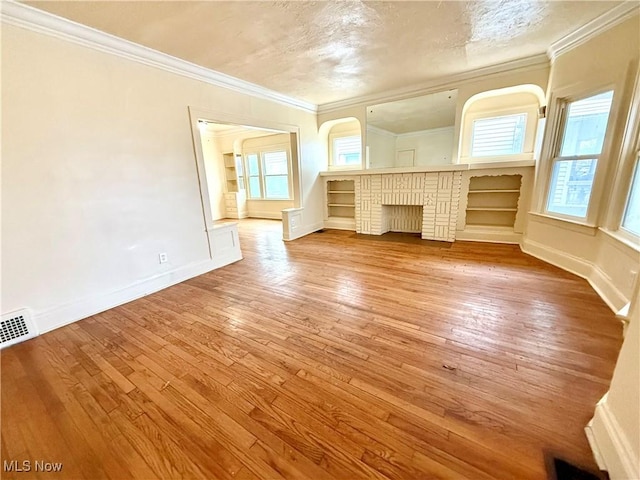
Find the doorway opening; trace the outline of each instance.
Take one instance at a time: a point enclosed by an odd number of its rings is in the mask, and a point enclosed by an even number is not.
[[[298,127],[274,122],[259,122],[252,119],[205,111],[190,107],[189,109],[200,188],[203,214],[206,230],[210,231],[215,223],[225,219],[260,218],[282,220],[282,210],[300,207],[300,177],[298,135]]]

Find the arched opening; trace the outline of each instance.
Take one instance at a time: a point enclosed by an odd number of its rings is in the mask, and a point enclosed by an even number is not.
[[[541,107],[545,103],[544,91],[538,85],[520,85],[478,93],[466,101],[462,111],[461,129],[459,141],[459,163],[478,163],[529,160],[534,160],[538,157],[541,135],[544,125],[544,117]]]
[[[339,119],[327,121],[322,124],[319,129],[319,134],[321,142],[326,149],[324,153],[327,160],[327,165],[329,170],[339,170],[360,169],[365,168],[365,158],[362,137],[362,130],[360,122],[356,117],[347,117]]]

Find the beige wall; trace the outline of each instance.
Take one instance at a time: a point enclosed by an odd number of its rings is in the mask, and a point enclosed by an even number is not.
[[[555,98],[562,96],[586,95],[604,89],[614,89],[614,99],[607,138],[600,161],[602,169],[594,187],[593,199],[600,215],[594,216],[594,227],[577,227],[567,222],[552,220],[536,216],[530,216],[523,248],[528,251],[588,278],[592,284],[605,298],[614,310],[622,308],[630,299],[635,278],[640,263],[638,251],[597,229],[609,225],[618,225],[620,218],[607,218],[606,213],[622,209],[610,209],[609,201],[623,203],[626,199],[626,189],[614,191],[613,186],[622,183],[615,180],[621,163],[620,149],[627,118],[640,49],[638,34],[638,15],[558,57],[552,68],[549,84],[548,97],[550,101],[542,158],[538,165],[535,197],[532,209],[543,213],[545,198],[545,191],[549,176],[551,151],[550,139],[554,128]]]
[[[640,472],[639,464],[640,460],[640,375],[639,371],[640,359],[640,294],[636,291],[637,298],[630,315],[632,321],[627,331],[614,372],[610,388],[606,398],[608,409],[615,418],[633,455],[631,459],[636,465],[636,474]],[[625,474],[612,465],[609,472],[612,479],[624,478]]]
[[[322,222],[322,189],[316,174],[323,167],[314,114],[214,86],[31,31],[2,24],[2,279],[2,312],[26,307],[31,309],[40,332],[89,315],[124,300],[131,289],[161,288],[194,266],[207,264],[209,255],[188,111],[188,105],[223,114],[236,114],[263,124],[266,120],[299,126],[301,155],[301,202],[305,209],[304,223],[313,226]],[[159,252],[167,252],[170,262],[159,265]]]

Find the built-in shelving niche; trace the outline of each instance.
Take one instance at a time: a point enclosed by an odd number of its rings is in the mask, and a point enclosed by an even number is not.
[[[513,229],[517,213],[522,179],[522,175],[500,175],[496,176],[479,176],[470,178],[468,197],[467,202],[465,227]]]
[[[327,192],[327,214],[328,216],[326,224],[329,228],[355,229],[355,184],[354,180],[328,180],[326,184]]]

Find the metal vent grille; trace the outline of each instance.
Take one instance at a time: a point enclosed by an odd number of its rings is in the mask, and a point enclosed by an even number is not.
[[[21,310],[3,315],[0,325],[0,348],[6,347],[33,337],[37,334],[33,325],[29,314],[27,310]]]

